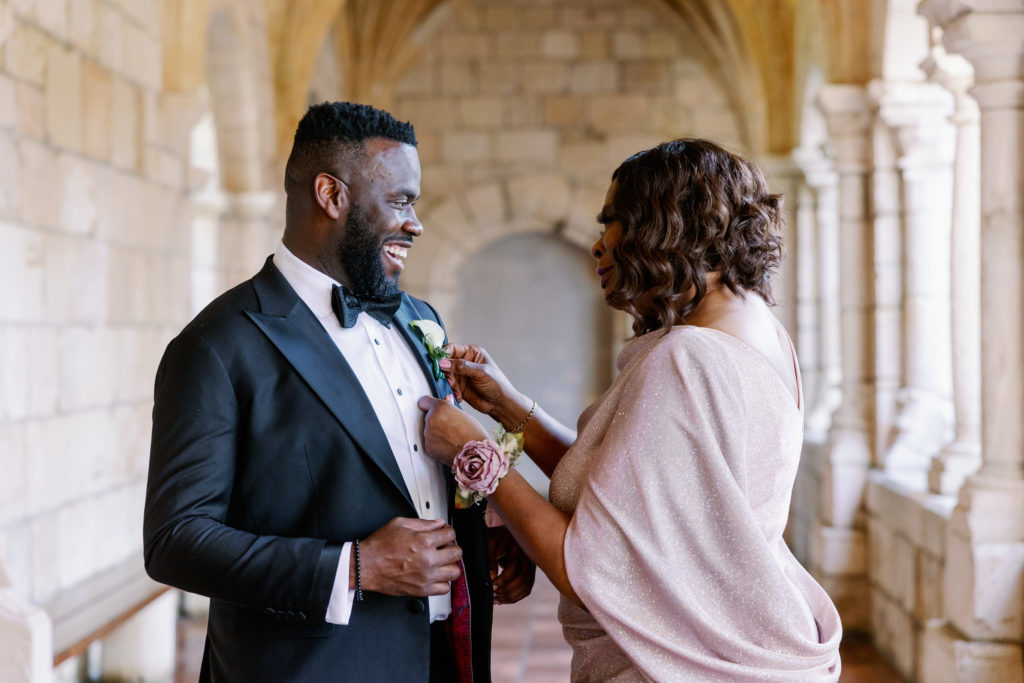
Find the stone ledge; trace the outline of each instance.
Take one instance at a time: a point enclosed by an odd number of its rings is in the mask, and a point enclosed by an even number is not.
[[[1024,679],[1024,660],[1021,646],[1016,644],[976,641],[971,641],[944,620],[934,620],[927,623],[921,641],[921,668],[919,672],[921,680],[931,683],[1016,683]]]
[[[84,652],[92,641],[101,639],[144,607],[171,588],[152,581],[145,572],[141,556],[134,555],[120,564],[60,593],[44,606],[53,624],[53,641],[54,665]]]
[[[887,525],[930,554],[941,556],[945,548],[945,534],[956,500],[953,496],[945,496],[911,488],[884,471],[874,470],[869,473],[866,504],[869,513],[878,517]]]

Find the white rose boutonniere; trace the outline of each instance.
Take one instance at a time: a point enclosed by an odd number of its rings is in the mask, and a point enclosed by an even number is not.
[[[432,320],[421,319],[410,322],[410,327],[418,333],[431,361],[434,377],[438,380],[443,379],[443,374],[439,366],[439,360],[451,356],[444,348],[445,333],[442,327]]]

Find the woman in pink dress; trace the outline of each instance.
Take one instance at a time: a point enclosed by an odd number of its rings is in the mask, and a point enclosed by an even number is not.
[[[486,499],[521,545],[562,594],[559,616],[567,642],[573,647],[572,681],[837,681],[841,623],[830,598],[790,553],[782,538],[801,449],[803,405],[795,352],[787,334],[771,313],[770,275],[780,262],[781,203],[755,165],[705,140],[672,141],[630,157],[616,170],[598,219],[605,229],[592,249],[606,302],[632,316],[635,335],[618,357],[619,374],[607,391],[579,417],[576,433],[556,421],[510,383],[482,348],[451,345],[452,359],[442,363],[458,396],[511,430],[524,429],[525,452],[552,478],[548,503],[513,468]],[[449,465],[467,442],[487,439],[483,426],[448,403],[425,397],[427,451]]]

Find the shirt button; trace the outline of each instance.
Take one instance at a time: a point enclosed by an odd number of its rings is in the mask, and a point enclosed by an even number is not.
[[[404,394],[402,387],[397,389],[397,394],[401,396],[402,395]]]
[[[379,339],[375,338],[374,341],[375,344],[379,346],[381,343]]]
[[[414,452],[418,452],[418,445],[414,444],[413,447]]]
[[[430,509],[431,506],[429,500],[428,500],[426,501],[425,502],[425,507],[426,509]]]

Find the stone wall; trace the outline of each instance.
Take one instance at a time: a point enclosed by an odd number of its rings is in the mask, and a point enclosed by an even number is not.
[[[930,55],[898,56],[887,42],[881,73],[825,83],[803,98],[820,106],[829,136],[790,156],[777,146],[765,164],[788,195],[793,222],[781,314],[799,345],[808,383],[808,440],[793,496],[788,542],[835,598],[848,628],[870,630],[883,654],[908,678],[931,681],[1020,680],[1022,528],[1020,324],[1020,261],[1019,163],[1005,140],[1020,140],[1021,12],[947,0],[889,3],[898,17],[867,17],[873,32],[905,45],[914,11],[926,13],[933,29]],[[311,88],[289,70],[289,33],[274,32],[288,2],[157,0],[0,0],[0,282],[7,293],[0,300],[0,607],[25,616],[19,633],[0,629],[0,679],[8,680],[9,642],[45,627],[45,616],[33,607],[139,553],[153,377],[165,342],[210,298],[256,271],[282,227],[280,130],[294,103],[275,101]],[[702,51],[724,35],[692,40],[680,19],[701,1],[537,0],[452,0],[435,4],[421,26],[399,32],[418,50],[367,52],[395,60],[378,71],[405,75],[380,87],[389,109],[416,125],[423,168],[423,198],[417,208],[425,226],[402,283],[436,304],[457,336],[464,319],[463,266],[512,235],[537,232],[578,252],[589,249],[610,173],[627,155],[669,138],[697,134],[743,151],[739,133],[765,123],[737,120]],[[956,403],[956,441],[934,452],[950,435],[909,408],[920,388]],[[347,16],[359,32],[374,24],[370,5],[312,3],[336,31]],[[345,98],[344,68],[315,74],[316,94]],[[623,317],[614,315],[594,337],[611,342],[604,364],[629,332]],[[963,236],[977,235],[980,219],[985,270],[968,270]],[[743,83],[754,83],[726,48],[716,65]],[[932,133],[949,119],[959,129],[956,155]],[[47,640],[31,638],[14,655],[46,660]],[[954,250],[952,286],[933,277],[949,257],[935,243]],[[936,42],[972,61],[974,72],[945,62]],[[529,322],[541,331],[560,311],[541,308]],[[948,327],[953,326],[953,397],[948,383]],[[540,260],[525,251],[517,256],[525,277]],[[869,30],[866,26],[833,37],[838,48]],[[393,16],[372,42],[392,40]],[[857,4],[838,1],[817,8],[826,12]],[[979,329],[986,345],[980,369],[977,362]],[[511,286],[496,299],[515,306]],[[913,446],[899,458],[893,442]],[[121,654],[138,649],[122,637]],[[77,676],[73,660],[61,675]]]
[[[920,680],[924,630],[927,622],[943,618],[944,559],[946,555],[946,535],[950,515],[956,502],[954,497],[936,495],[909,489],[880,472],[874,472],[868,484],[867,497],[868,578],[870,587],[871,615],[871,631],[880,652],[902,675],[911,680]]]
[[[188,233],[183,191],[187,150],[167,146],[160,108],[161,70],[159,4],[156,0],[123,2],[0,2],[0,265],[0,278],[6,294],[0,301],[0,377],[0,473],[0,557],[16,588],[40,604],[67,587],[139,551],[153,377],[160,352],[188,311]]]
[[[721,91],[679,35],[679,28],[652,5],[595,0],[543,1],[454,1],[425,45],[422,57],[396,86],[393,113],[415,124],[423,170],[422,199],[417,208],[426,229],[402,278],[405,286],[437,303],[457,334],[460,302],[455,283],[461,263],[492,242],[518,232],[551,233],[588,250],[598,233],[595,220],[614,169],[629,155],[668,139],[690,135],[709,137],[738,150],[740,141],[735,119]]]
[[[139,553],[153,381],[159,354],[188,312],[188,210],[183,198],[187,149],[170,143],[161,106],[160,6],[158,0],[0,2],[0,287],[0,435],[0,566],[5,567],[13,591],[38,605],[86,578]]]

